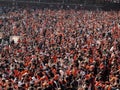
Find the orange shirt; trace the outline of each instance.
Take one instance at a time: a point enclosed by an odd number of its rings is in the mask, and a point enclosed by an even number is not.
[[[14,74],[17,78],[19,76],[20,72],[18,70],[14,70],[14,71],[15,74]]]
[[[57,60],[57,58],[55,54],[53,57],[54,62],[58,61]]]
[[[75,76],[77,75],[78,71],[76,68],[73,68],[72,74]]]
[[[66,70],[66,74],[69,75],[71,74],[71,72],[68,68],[68,70]]]

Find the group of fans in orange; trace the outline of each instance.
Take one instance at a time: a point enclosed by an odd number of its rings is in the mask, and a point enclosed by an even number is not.
[[[59,9],[61,10],[42,9],[36,8],[38,9],[26,8],[28,9],[18,8],[16,9],[12,8],[12,9],[0,16],[0,31],[3,35],[1,40],[0,49],[0,90],[120,90],[120,24],[119,26],[120,20],[120,11],[107,11],[97,10],[93,11],[83,10],[76,10],[72,9],[68,10]],[[9,36],[20,36],[20,38],[17,42],[13,41],[9,41]]]

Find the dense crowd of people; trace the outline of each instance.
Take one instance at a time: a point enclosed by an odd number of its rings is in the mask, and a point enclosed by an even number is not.
[[[31,8],[23,9],[20,8],[16,9],[12,9],[8,12],[0,16],[0,31],[3,35],[4,40],[1,40],[0,49],[0,90],[120,90],[120,24],[120,11],[102,11],[98,10],[94,11],[80,10],[57,10],[43,9],[45,10],[39,9],[29,9]],[[9,36],[21,36],[17,43],[13,41],[9,41]]]

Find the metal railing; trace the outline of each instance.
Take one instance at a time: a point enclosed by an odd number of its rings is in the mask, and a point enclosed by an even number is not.
[[[61,9],[59,8],[67,9],[71,8],[76,9],[82,9],[80,8],[85,9],[100,9],[98,8],[103,9],[112,9],[110,8],[120,10],[120,3],[112,3],[114,4],[110,3],[104,3],[108,1],[102,0],[93,0],[96,2],[92,3],[94,2],[88,2],[90,1],[94,1],[92,0],[81,0],[79,1],[83,1],[85,2],[75,3],[71,3],[73,2],[68,3],[69,0],[59,0],[59,2],[57,2],[57,0],[55,0],[56,2],[48,2],[48,1],[48,0],[43,0],[44,1],[40,0],[0,0],[0,5],[15,6],[23,6],[21,7],[26,6],[31,6],[29,7],[34,6],[36,6],[44,8],[48,7],[49,8]],[[49,1],[52,1],[54,0],[49,0]],[[79,0],[75,0],[77,1]]]
[[[120,3],[120,0],[0,0],[1,1],[15,2],[20,2],[33,3],[42,3],[40,2],[45,3],[60,3],[73,4],[84,4],[82,3],[87,4],[96,4],[109,3]]]

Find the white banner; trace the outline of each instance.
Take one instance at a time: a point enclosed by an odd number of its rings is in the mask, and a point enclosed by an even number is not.
[[[13,43],[18,43],[18,40],[22,37],[20,36],[10,36],[10,42],[13,41],[15,42]]]

